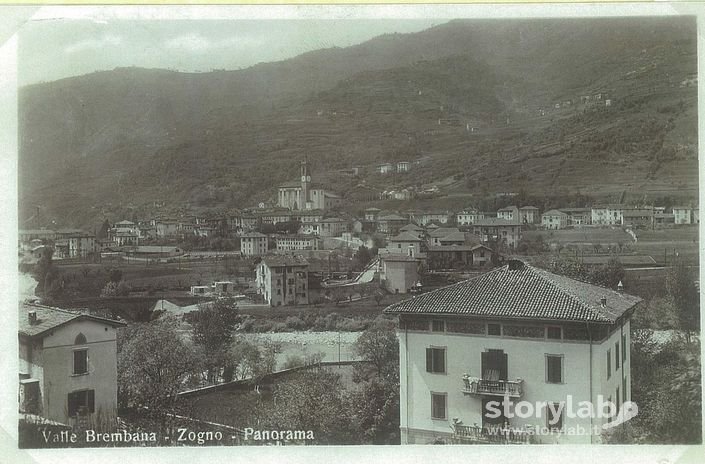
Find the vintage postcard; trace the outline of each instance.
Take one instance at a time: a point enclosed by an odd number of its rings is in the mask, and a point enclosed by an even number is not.
[[[6,43],[3,85],[13,89],[15,146],[13,218],[5,229],[11,297],[7,301],[7,423],[19,457],[42,460],[110,451],[111,459],[173,459],[199,452],[278,459],[297,456],[292,447],[305,447],[313,460],[364,457],[392,459],[529,457],[587,459],[584,444],[602,461],[677,462],[703,452],[699,268],[698,10],[694,7],[664,4],[627,7],[591,5],[263,6],[45,7],[28,11]]]

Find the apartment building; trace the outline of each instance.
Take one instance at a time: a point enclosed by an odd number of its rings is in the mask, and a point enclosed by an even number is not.
[[[241,245],[241,256],[258,256],[265,255],[268,250],[268,239],[266,235],[256,232],[253,232],[241,235],[240,239]]]
[[[263,295],[265,301],[271,306],[300,305],[309,303],[308,288],[308,270],[309,264],[304,258],[297,256],[269,256],[263,258],[256,270],[256,285],[258,293]]]
[[[600,396],[618,407],[631,398],[630,359],[630,318],[641,299],[624,293],[559,276],[512,259],[505,265],[480,276],[390,305],[383,312],[399,316],[400,370],[400,419],[402,444],[445,443],[527,443],[594,443],[600,441],[599,429],[609,419],[592,414],[577,416],[565,410],[584,402],[598,404]],[[519,415],[518,401],[537,406],[534,415]],[[508,411],[502,407],[499,414],[490,407],[493,401],[501,402],[506,398],[509,403]]]

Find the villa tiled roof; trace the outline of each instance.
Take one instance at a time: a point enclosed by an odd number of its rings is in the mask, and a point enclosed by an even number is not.
[[[477,277],[396,303],[386,308],[384,313],[453,314],[480,317],[508,319],[532,319],[556,321],[574,321],[612,324],[628,310],[640,302],[641,298],[554,274],[515,260],[504,266]],[[605,305],[600,304],[603,297],[607,300]]]
[[[404,226],[399,229],[401,231],[423,231],[423,228],[415,224],[411,223],[408,224]]]
[[[74,320],[81,319],[86,319],[119,327],[126,326],[122,322],[90,315],[84,313],[69,311],[65,310],[32,303],[20,303],[18,307],[18,331],[20,335],[31,337],[41,337],[48,332]],[[28,316],[28,311],[35,311],[37,318],[36,323],[30,324]]]

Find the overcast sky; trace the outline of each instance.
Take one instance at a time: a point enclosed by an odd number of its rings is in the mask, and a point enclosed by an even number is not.
[[[333,47],[344,47],[360,43],[378,35],[395,32],[416,32],[447,21],[436,19],[381,19],[315,20],[311,19],[255,20],[110,20],[49,20],[27,22],[20,28],[18,51],[18,82],[23,85],[127,66],[170,69],[181,71],[209,71],[213,69],[236,69],[248,67],[258,63],[286,59],[311,50]]]

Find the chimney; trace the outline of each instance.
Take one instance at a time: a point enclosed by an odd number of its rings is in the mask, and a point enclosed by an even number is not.
[[[37,322],[37,316],[36,311],[32,310],[31,310],[29,311],[28,312],[28,320],[30,325],[35,325]]]
[[[603,308],[606,307],[607,299],[606,297],[602,297],[600,301],[600,303]]]
[[[621,280],[620,280],[617,286],[617,288],[618,292],[623,293],[624,290],[624,286]]]

